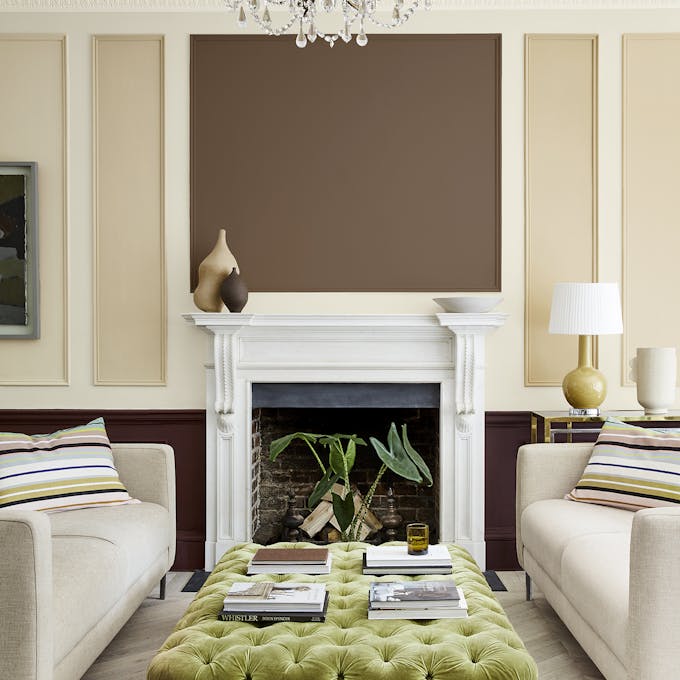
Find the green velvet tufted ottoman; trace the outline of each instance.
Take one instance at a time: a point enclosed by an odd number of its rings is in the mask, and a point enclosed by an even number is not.
[[[294,574],[245,576],[248,562],[260,545],[240,544],[224,555],[148,668],[148,680],[537,680],[537,669],[471,556],[462,548],[450,544],[455,579],[465,593],[469,610],[469,618],[422,621],[367,619],[368,585],[373,580],[447,579],[447,576],[363,576],[361,564],[366,545],[361,543],[339,543],[330,546],[333,558],[331,575],[318,576]],[[326,623],[297,623],[255,624],[217,621],[226,593],[233,582],[241,580],[307,581],[318,580],[325,582],[330,595]],[[277,544],[287,547],[312,547],[308,544]]]

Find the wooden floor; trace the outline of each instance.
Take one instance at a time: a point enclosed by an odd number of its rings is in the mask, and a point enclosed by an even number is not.
[[[510,620],[538,665],[540,680],[603,680],[602,676],[557,617],[540,592],[535,592],[531,603],[524,599],[524,572],[497,572],[509,591],[496,593]],[[159,601],[157,592],[152,593],[86,674],[83,680],[145,680],[147,664],[170,633],[195,594],[180,592],[191,574],[184,572],[173,572],[168,575],[166,601]]]

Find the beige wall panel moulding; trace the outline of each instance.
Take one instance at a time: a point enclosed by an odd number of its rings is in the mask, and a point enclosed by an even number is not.
[[[597,278],[597,37],[590,35],[527,35],[525,45],[525,227],[526,231],[525,364],[525,382],[527,386],[560,385],[563,376],[577,364],[577,342],[575,337],[548,334],[548,326],[553,285],[561,281],[591,282]]]
[[[95,384],[163,385],[166,377],[166,291],[164,253],[164,42],[161,36],[95,36],[94,40],[95,274]]]
[[[628,362],[635,355],[637,347],[662,346],[680,347],[680,319],[675,311],[677,293],[680,288],[680,267],[678,263],[680,248],[680,84],[680,34],[623,35],[623,282],[624,328],[622,360],[622,384],[630,384]]]
[[[3,161],[37,161],[40,324],[40,338],[32,340],[0,339],[0,385],[66,385],[69,379],[67,261],[67,109],[66,40],[64,36],[0,34],[0,91],[2,95],[0,106],[0,156]]]

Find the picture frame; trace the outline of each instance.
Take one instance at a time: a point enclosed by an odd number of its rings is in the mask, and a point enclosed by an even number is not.
[[[10,338],[19,339],[36,339],[40,337],[39,308],[38,224],[37,162],[0,162],[0,339]]]

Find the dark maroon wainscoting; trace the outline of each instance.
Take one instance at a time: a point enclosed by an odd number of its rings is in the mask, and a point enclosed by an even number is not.
[[[517,452],[519,446],[530,442],[530,413],[515,411],[492,411],[486,413],[485,442],[485,532],[487,551],[487,568],[498,570],[520,569],[517,561],[515,545],[515,472]]]
[[[205,516],[205,410],[155,410],[151,411],[129,410],[0,410],[0,431],[16,431],[30,434],[47,433],[87,422],[103,415],[109,437],[112,442],[166,443],[174,448],[177,485],[177,552],[174,569],[187,570],[204,567]]]
[[[175,452],[177,487],[177,555],[174,568],[182,571],[204,567],[205,515],[205,410],[156,410],[152,411],[94,410],[0,410],[0,431],[16,431],[30,434],[45,433],[86,422],[100,416],[104,417],[110,439],[114,442],[159,442],[171,445]],[[518,569],[515,551],[515,462],[518,447],[530,441],[530,421],[528,412],[486,412],[486,521],[487,565],[488,569]]]

